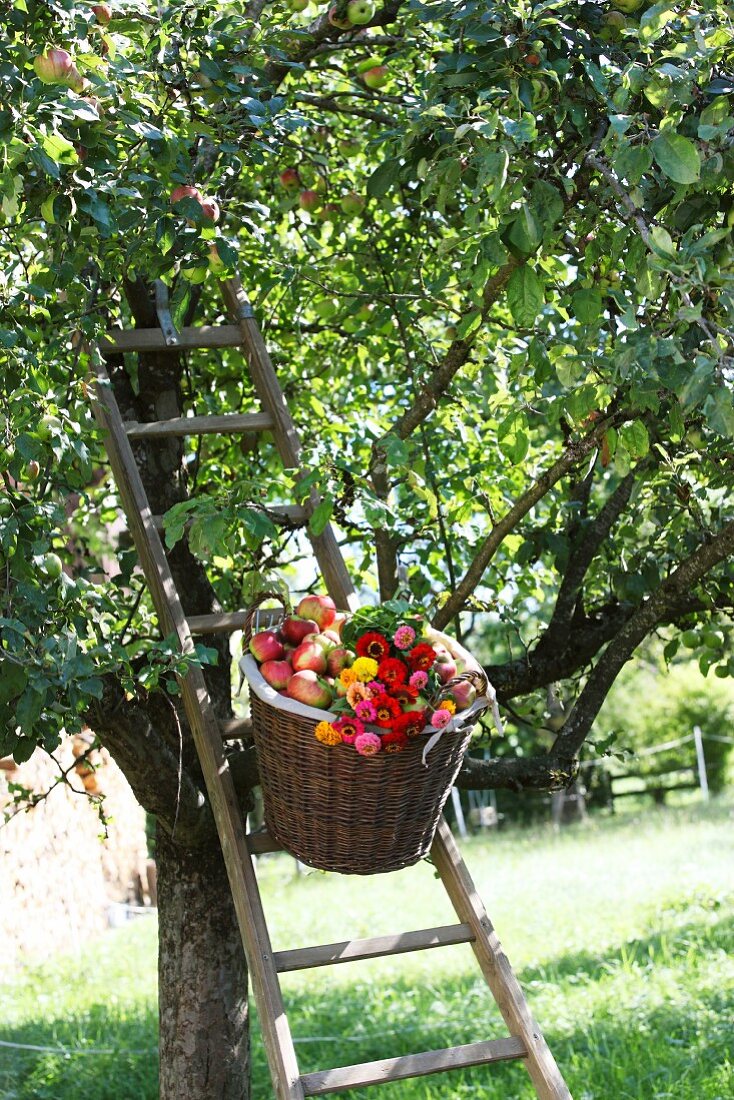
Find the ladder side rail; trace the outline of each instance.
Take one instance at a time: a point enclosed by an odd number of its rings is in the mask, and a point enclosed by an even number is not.
[[[471,945],[489,988],[512,1035],[522,1039],[527,1052],[524,1063],[540,1100],[572,1100],[571,1094],[536,1021],[533,1017],[523,992],[504,951],[446,821],[442,816],[431,850],[431,857],[460,921],[472,927],[475,937]]]
[[[273,953],[232,777],[223,749],[221,733],[200,667],[192,667],[180,682],[183,702],[197,749],[218,829],[261,1023],[264,1043],[278,1100],[303,1100],[304,1096],[296,1056],[273,960]],[[94,414],[104,432],[107,451],[128,522],[163,630],[176,633],[183,653],[192,653],[194,645],[170,568],[154,524],[148,500],[107,374],[100,366],[93,401]]]
[[[270,414],[274,422],[274,437],[277,449],[286,469],[299,470],[301,463],[301,444],[270,356],[248,299],[238,279],[232,278],[224,281],[223,286],[225,302],[242,335],[242,345],[248,361],[253,382],[264,409]],[[358,600],[332,527],[330,523],[319,536],[308,534],[328,591],[339,607],[345,609],[356,609]],[[313,510],[319,503],[318,495],[313,491],[309,496],[308,506]]]

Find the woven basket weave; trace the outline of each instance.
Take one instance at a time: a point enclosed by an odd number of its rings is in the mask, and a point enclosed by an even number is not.
[[[464,722],[445,732],[428,755],[425,767],[422,758],[428,735],[413,738],[402,752],[364,757],[348,745],[324,746],[313,735],[318,720],[288,711],[286,699],[278,708],[265,702],[251,690],[251,716],[268,832],[282,847],[304,863],[323,870],[362,875],[392,871],[416,863],[428,854],[438,822],[463,758],[473,729],[484,708],[472,708]],[[481,671],[469,671],[456,680],[470,679],[484,696],[488,681]],[[261,613],[258,629],[277,625],[281,614]],[[255,607],[245,629],[245,643],[250,644]]]

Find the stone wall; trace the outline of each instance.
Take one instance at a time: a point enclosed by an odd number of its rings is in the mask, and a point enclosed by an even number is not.
[[[69,773],[70,786],[62,783],[30,810],[14,815],[4,826],[0,817],[0,941],[4,944],[7,960],[41,959],[59,950],[74,951],[82,947],[87,938],[107,928],[112,902],[140,903],[149,900],[144,896],[147,858],[144,815],[124,777],[104,749],[89,753],[89,765],[78,756],[88,750],[89,741],[69,738],[54,755],[63,769],[79,762]],[[58,773],[58,766],[44,753],[37,751],[28,762],[13,769],[12,762],[0,761],[0,815],[13,810],[8,783],[18,783],[39,794],[47,791]],[[101,800],[107,822],[105,831],[94,798]]]

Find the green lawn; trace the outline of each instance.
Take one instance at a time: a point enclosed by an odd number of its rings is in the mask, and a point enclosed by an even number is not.
[[[555,835],[550,830],[508,831],[464,845],[466,860],[576,1100],[730,1100],[734,1093],[734,803],[723,800],[703,809],[670,810],[603,820]],[[0,1099],[14,1100],[155,1100],[155,929],[152,919],[144,918],[93,943],[83,955],[63,958],[0,983],[0,1041],[56,1048],[58,1054],[0,1046]],[[503,1024],[465,946],[285,976],[282,982],[303,1071],[502,1035]],[[261,861],[259,872],[275,946],[282,948],[452,922],[453,916],[429,865],[396,874],[363,880],[313,874],[296,877],[292,860],[277,855]],[[522,1068],[508,1064],[343,1094],[353,1099],[376,1095],[391,1100],[481,1097],[485,1100],[524,1100],[535,1095]],[[264,1100],[272,1094],[258,1037],[254,1039],[255,1099]]]

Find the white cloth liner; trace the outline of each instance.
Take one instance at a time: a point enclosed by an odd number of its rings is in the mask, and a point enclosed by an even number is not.
[[[273,707],[317,722],[335,720],[332,712],[309,706],[282,695],[265,680],[254,657],[248,653],[240,659],[239,666],[251,689],[261,701]],[[473,715],[488,708],[492,711],[495,724],[500,734],[504,733],[497,703],[495,690],[489,682],[487,696],[478,697],[470,708],[457,712],[450,722],[441,730],[435,730],[429,725],[425,726],[421,736],[432,730],[432,735],[425,744],[422,757],[423,763],[427,767],[427,755],[445,733],[453,730],[467,722]],[[425,633],[429,640],[442,643],[454,657],[463,660],[466,670],[482,671],[476,660],[454,639],[430,627],[426,627]]]

